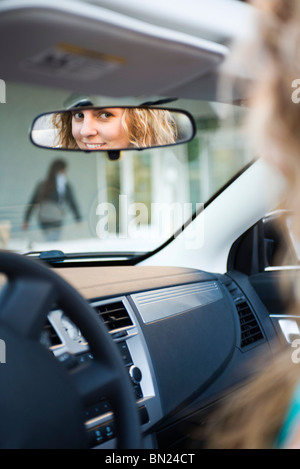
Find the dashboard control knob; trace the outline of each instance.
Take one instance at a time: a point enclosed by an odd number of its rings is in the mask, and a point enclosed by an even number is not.
[[[140,383],[140,382],[142,378],[142,373],[140,369],[137,366],[133,365],[129,368],[129,374],[133,382],[133,383],[137,384]]]

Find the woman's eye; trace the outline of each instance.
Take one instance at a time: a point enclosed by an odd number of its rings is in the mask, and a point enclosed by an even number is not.
[[[75,112],[77,113],[73,113],[73,118],[76,119],[83,119],[84,116],[82,112]]]
[[[99,115],[100,118],[103,119],[107,119],[113,115],[109,112],[101,112]]]

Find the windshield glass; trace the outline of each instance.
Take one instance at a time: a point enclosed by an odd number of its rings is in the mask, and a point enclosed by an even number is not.
[[[197,130],[196,137],[189,143],[171,147],[122,152],[120,160],[112,161],[107,158],[106,153],[90,152],[73,152],[37,148],[29,141],[29,128],[34,118],[41,113],[64,108],[70,101],[70,92],[20,84],[6,83],[6,102],[0,105],[1,172],[0,223],[0,247],[23,253],[34,251],[58,249],[66,253],[104,252],[115,253],[144,253],[157,248],[184,224],[186,220],[251,160],[253,156],[247,148],[243,131],[245,108],[196,100],[178,100],[167,106],[185,109],[192,114],[196,122]],[[95,98],[97,105],[116,105],[116,98],[110,100],[99,96]]]

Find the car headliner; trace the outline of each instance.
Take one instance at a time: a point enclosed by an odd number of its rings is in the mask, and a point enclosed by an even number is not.
[[[174,96],[178,97],[216,100],[218,72],[229,52],[228,46],[231,40],[248,38],[251,28],[252,11],[248,5],[231,0],[214,0],[208,3],[202,0],[174,1],[148,1],[139,2],[132,0],[125,2],[100,0],[94,1],[52,0],[39,1],[3,0],[0,4],[0,41],[7,46],[0,49],[0,60],[4,65],[1,78],[8,81],[18,81],[66,89],[81,93],[92,93],[115,97],[150,96]],[[49,56],[58,56],[69,61],[58,73],[49,61]],[[81,69],[88,70],[85,75]]]

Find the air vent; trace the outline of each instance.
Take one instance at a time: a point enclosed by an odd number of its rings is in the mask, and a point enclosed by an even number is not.
[[[264,338],[262,331],[257,320],[244,295],[242,291],[235,282],[230,279],[231,278],[226,278],[223,282],[230,294],[236,306],[239,318],[241,331],[241,340],[240,347],[243,348],[254,344],[258,341]]]
[[[41,342],[48,347],[53,347],[59,345],[63,344],[62,343],[54,328],[48,319],[47,318],[46,324],[45,322],[44,328],[42,333]]]
[[[246,301],[242,301],[244,302],[237,303],[236,306],[238,313],[240,321],[241,329],[241,348],[248,346],[264,338],[258,323],[252,311]]]
[[[94,307],[101,318],[103,319],[104,323],[110,331],[116,330],[116,329],[128,327],[133,325],[128,313],[122,301],[118,301],[113,303],[103,304],[95,306]]]

